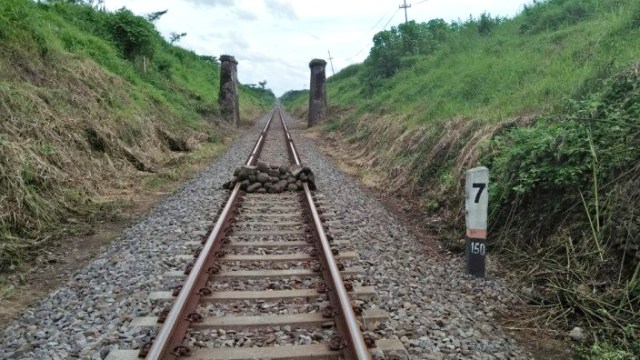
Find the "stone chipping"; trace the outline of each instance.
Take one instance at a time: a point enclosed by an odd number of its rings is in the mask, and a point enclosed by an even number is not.
[[[148,299],[149,292],[167,288],[167,283],[179,281],[165,277],[165,273],[185,265],[176,259],[165,259],[167,254],[190,254],[194,249],[186,243],[199,240],[207,231],[228,193],[222,186],[236,166],[243,163],[268,116],[264,116],[254,129],[233,143],[227,152],[160,204],[146,217],[128,229],[90,264],[75,274],[66,284],[32,307],[7,327],[0,337],[0,359],[103,359],[110,350],[138,348],[154,331],[134,328],[128,323],[135,316],[151,316],[157,309]],[[474,279],[464,274],[462,259],[454,256],[438,259],[430,257],[416,238],[352,179],[345,175],[307,139],[301,136],[302,122],[288,122],[304,164],[313,166],[319,193],[324,195],[323,205],[332,220],[339,220],[340,232],[335,235],[335,240],[349,240],[361,261],[344,261],[349,266],[363,266],[368,277],[361,282],[375,286],[379,299],[366,307],[379,307],[389,312],[391,320],[372,327],[379,337],[398,338],[405,344],[411,359],[531,359],[530,355],[499,327],[493,317],[515,301],[502,281]],[[213,347],[236,346],[252,346],[256,344],[304,344],[327,340],[331,334],[321,329],[272,328],[264,331],[254,338],[255,332],[218,332],[217,336],[193,334],[193,342],[215,340],[210,344],[199,344]],[[256,312],[289,311],[289,304],[237,304],[219,307],[211,306],[206,311],[215,312],[242,311],[245,306]],[[275,268],[307,268],[308,263],[278,264]],[[225,267],[231,269],[243,267],[230,261]],[[266,163],[282,163],[282,159],[275,156]],[[303,311],[317,311],[313,304]],[[255,286],[245,282],[234,286]]]

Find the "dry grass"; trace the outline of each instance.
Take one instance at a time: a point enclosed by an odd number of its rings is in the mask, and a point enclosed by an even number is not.
[[[171,151],[167,139],[157,135],[161,132],[186,143],[188,147],[194,148],[214,134],[222,138],[231,132],[214,124],[199,124],[198,129],[181,126],[161,105],[148,102],[141,106],[122,79],[105,71],[91,60],[60,54],[55,62],[45,64],[37,61],[27,61],[18,68],[0,60],[0,119],[0,251],[0,269],[7,269],[20,264],[39,243],[60,235],[65,223],[85,220],[107,213],[147,176],[154,173],[165,174],[179,164],[185,153]]]
[[[341,159],[358,168],[368,185],[382,189],[390,194],[401,194],[405,196],[419,196],[427,210],[439,209],[447,219],[453,222],[460,222],[463,208],[461,196],[454,196],[462,193],[461,184],[466,170],[478,165],[486,142],[502,130],[515,126],[525,126],[533,122],[535,115],[529,114],[491,124],[486,124],[476,120],[463,117],[454,118],[439,126],[407,126],[405,120],[395,115],[385,115],[379,116],[369,113],[362,116],[354,126],[337,131],[334,138],[344,140],[349,159]]]

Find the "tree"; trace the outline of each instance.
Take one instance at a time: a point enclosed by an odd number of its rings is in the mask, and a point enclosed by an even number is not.
[[[158,20],[159,19],[169,11],[167,10],[165,10],[163,11],[152,12],[152,13],[146,15],[145,17],[148,21],[152,23]]]
[[[492,18],[490,14],[484,13],[482,13],[480,18],[478,21],[478,32],[482,35],[488,35],[493,31],[494,27],[495,27],[500,24],[500,18],[496,17],[497,18]]]
[[[204,61],[207,62],[214,64],[217,64],[217,57],[215,56],[204,55],[200,55],[199,58]]]
[[[111,36],[114,42],[126,59],[133,60],[139,57],[143,58],[145,62],[151,60],[155,52],[157,33],[153,25],[140,16],[136,16],[129,9],[122,8],[114,13],[114,16],[110,17],[108,25]]]
[[[181,39],[187,35],[187,33],[185,32],[179,34],[175,32],[172,32],[170,35],[170,44],[173,44]]]
[[[267,82],[265,79],[264,81],[260,81],[259,83],[259,87],[264,90],[266,87]]]

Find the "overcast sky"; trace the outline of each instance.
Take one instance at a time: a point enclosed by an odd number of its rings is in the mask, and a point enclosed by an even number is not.
[[[330,50],[336,72],[350,64],[362,62],[366,57],[372,44],[371,39],[375,33],[404,21],[404,12],[399,7],[403,0],[169,0],[104,0],[108,9],[115,10],[123,6],[140,15],[162,10],[169,10],[155,25],[166,38],[172,32],[187,34],[178,44],[199,54],[218,56],[222,54],[234,55],[239,62],[238,71],[239,80],[244,84],[257,83],[265,79],[268,85],[278,96],[290,89],[308,88],[309,76],[308,62],[314,58],[327,59]],[[522,10],[523,5],[533,0],[408,0],[406,4],[413,4],[408,10],[409,21],[425,22],[436,17],[447,20],[466,19],[471,15],[477,17],[485,11],[495,16],[510,17]],[[327,76],[332,74],[331,66],[327,65]]]

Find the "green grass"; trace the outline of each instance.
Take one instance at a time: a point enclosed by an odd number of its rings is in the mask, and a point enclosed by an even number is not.
[[[488,38],[475,34],[459,34],[473,40],[462,41],[425,58],[421,58],[411,69],[404,70],[394,77],[375,95],[377,108],[384,107],[390,111],[402,111],[409,114],[409,121],[419,124],[445,120],[455,116],[464,116],[494,121],[532,111],[544,111],[563,104],[565,98],[579,92],[587,80],[605,77],[613,69],[638,57],[640,53],[638,42],[638,30],[621,32],[620,27],[627,19],[626,10],[621,11],[555,31],[536,34],[519,34],[518,30],[522,21],[518,19],[505,23]],[[341,91],[330,91],[331,98],[341,103]]]
[[[638,358],[638,354],[637,351],[640,351],[640,343],[636,343],[636,347],[635,352],[620,349],[614,345],[609,343],[605,342],[596,341],[589,349],[584,350],[581,354],[584,359],[591,360],[634,360]]]
[[[109,32],[108,25],[114,17],[114,13],[94,11],[91,7],[64,3],[55,3],[51,5],[35,4],[22,0],[8,0],[0,11],[5,16],[4,29],[0,29],[0,34],[7,34],[11,45],[16,47],[16,53],[37,53],[53,59],[58,53],[70,53],[88,57],[113,74],[123,78],[128,82],[128,88],[133,93],[144,94],[148,96],[133,97],[139,107],[148,106],[147,100],[150,96],[156,104],[163,106],[170,111],[170,115],[185,121],[188,125],[206,118],[213,120],[218,113],[219,67],[218,63],[187,50],[169,44],[154,30],[151,34],[151,41],[155,49],[154,54],[147,67],[147,71],[141,71],[141,59],[128,60],[118,51],[117,42]],[[241,111],[248,117],[273,102],[273,97],[260,96],[245,86],[240,85]]]
[[[167,43],[152,24],[128,11],[107,12],[97,11],[89,6],[63,2],[39,3],[29,0],[5,0],[0,3],[0,153],[0,195],[0,231],[0,271],[22,264],[36,250],[43,239],[60,236],[68,226],[67,219],[72,218],[87,221],[112,208],[132,189],[146,188],[164,187],[162,177],[170,175],[169,180],[179,180],[196,170],[198,164],[217,155],[222,141],[232,133],[219,116],[218,99],[220,68],[216,59],[200,55]],[[240,85],[241,119],[251,121],[276,100],[269,91],[259,91]],[[188,154],[170,149],[172,144],[187,144],[192,151]],[[158,179],[147,180],[150,173],[157,174]],[[181,162],[194,165],[181,168]]]

